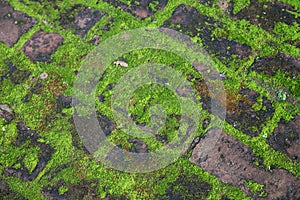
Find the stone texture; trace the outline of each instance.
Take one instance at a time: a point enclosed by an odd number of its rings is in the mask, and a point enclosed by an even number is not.
[[[94,10],[90,8],[81,6],[82,5],[75,5],[74,7],[69,10],[65,13],[61,14],[61,18],[60,20],[62,27],[63,27],[67,29],[73,29],[75,34],[79,35],[80,37],[84,37],[89,30],[104,16],[104,13],[98,10]],[[69,17],[73,15],[69,13],[74,13],[74,17]]]
[[[15,11],[8,3],[4,1],[0,1],[0,41],[10,47],[12,46],[18,41],[22,34],[26,33],[28,30],[36,24],[36,20],[33,18],[24,13],[19,11]]]
[[[281,120],[278,124],[278,125],[274,130],[273,134],[269,137],[267,141],[270,146],[276,150],[281,152],[287,155],[292,159],[300,163],[300,116],[295,116],[292,120],[288,122],[284,120]]]
[[[193,151],[192,155],[189,160],[211,174],[217,177],[220,181],[237,186],[249,196],[256,199],[296,199],[300,198],[300,181],[295,177],[285,170],[281,169],[275,169],[271,172],[268,172],[252,163],[258,158],[252,153],[252,149],[230,135],[219,129],[210,129],[205,136],[196,146]],[[267,197],[260,197],[258,193],[253,194],[250,190],[243,182],[251,180],[257,183],[264,185],[264,190],[267,194]]]
[[[22,49],[26,56],[30,58],[33,61],[38,61],[45,62],[50,60],[50,57],[52,53],[56,51],[59,45],[61,45],[64,39],[59,34],[55,33],[47,33],[41,30],[39,30],[29,39],[23,47]]]

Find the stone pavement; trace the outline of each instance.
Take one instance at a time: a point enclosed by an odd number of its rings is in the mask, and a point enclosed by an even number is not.
[[[0,141],[0,198],[5,199],[199,199],[300,199],[300,27],[300,1],[269,0],[258,1],[230,0],[206,0],[181,2],[164,0],[152,1],[139,0],[135,1],[109,0],[88,2],[74,1],[8,1],[0,0],[0,115],[2,130]],[[180,172],[174,172],[172,166],[156,174],[138,176],[106,171],[91,160],[88,152],[83,145],[74,128],[71,109],[71,90],[73,82],[84,57],[102,41],[112,35],[132,28],[149,26],[150,25],[174,29],[190,36],[203,46],[220,67],[219,71],[209,72],[225,81],[226,100],[218,98],[218,94],[213,95],[209,93],[206,83],[192,74],[186,74],[201,98],[202,107],[209,115],[212,101],[217,102],[226,108],[225,127],[210,128],[210,116],[202,120],[202,129],[188,153],[190,164],[174,164]],[[133,137],[124,142],[121,138],[119,145],[131,152],[146,152],[152,149],[143,141]],[[104,112],[97,112],[99,124],[107,136],[114,135],[118,128],[112,118]],[[115,84],[103,78],[106,85],[102,93],[98,97],[99,102],[105,104]],[[209,152],[201,152],[201,146],[208,142],[211,134],[220,134],[217,143]],[[157,140],[166,146],[169,141],[168,135],[157,135]],[[193,72],[200,72],[205,69],[201,66],[193,65]],[[173,172],[176,178],[169,178]],[[172,115],[178,120],[180,116]],[[120,58],[124,63],[126,58]]]

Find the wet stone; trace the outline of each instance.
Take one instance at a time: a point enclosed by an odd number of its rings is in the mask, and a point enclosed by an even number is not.
[[[245,44],[242,44],[233,40],[232,41],[225,38],[218,38],[211,40],[207,40],[203,41],[203,44],[209,46],[209,50],[211,50],[216,56],[218,58],[221,60],[222,60],[229,57],[233,55],[234,55],[238,56],[235,58],[240,59],[247,58],[250,54],[251,56],[252,51],[251,47]]]
[[[272,117],[274,112],[274,108],[273,108],[270,100],[269,100],[265,97],[263,97],[263,99],[262,106],[266,108],[266,110],[262,109],[261,109],[257,111],[252,108],[251,107],[251,103],[247,102],[247,100],[246,99],[242,100],[239,101],[238,105],[238,109],[233,111],[227,110],[226,117],[226,121],[232,125],[236,128],[240,130],[244,133],[250,136],[255,136],[259,135],[262,129],[262,124],[266,123],[267,119]]]
[[[24,54],[28,57],[33,61],[38,61],[45,62],[50,60],[50,58],[51,54],[55,52],[60,45],[62,44],[64,39],[58,34],[56,33],[47,33],[41,30],[40,30],[34,34],[26,43],[22,48]]]
[[[273,76],[278,72],[286,74],[286,76],[291,77],[291,78],[296,77],[300,75],[300,58],[293,57],[284,53],[279,53],[279,54],[272,56],[268,56],[256,59],[251,68],[255,71],[259,73],[263,73],[269,76]]]
[[[10,47],[14,45],[19,39],[21,35],[25,33],[37,23],[37,21],[33,18],[24,13],[19,11],[15,11],[8,3],[4,1],[0,1],[0,41]]]
[[[58,114],[59,113],[61,112],[63,108],[71,108],[72,104],[71,106],[72,102],[72,97],[70,96],[65,96],[60,94],[60,96],[59,94],[56,102],[57,106],[56,110]]]
[[[225,38],[214,38],[211,36],[215,26],[221,27],[221,24],[220,24],[211,18],[204,15],[200,14],[196,8],[181,4],[175,10],[169,20],[165,21],[163,27],[174,29],[178,31],[182,30],[185,33],[192,37],[197,36],[201,39],[204,46],[210,53],[214,54],[221,60],[222,60],[233,55],[237,55],[237,59],[245,58],[251,55],[252,51],[251,47],[245,44],[242,44],[233,40],[229,40]]]
[[[226,116],[225,120],[230,124],[237,129],[250,136],[255,136],[259,135],[261,131],[263,126],[267,122],[267,118],[268,119],[273,117],[274,109],[270,100],[269,101],[266,97],[262,97],[262,108],[259,110],[255,110],[251,107],[256,103],[258,97],[260,96],[259,93],[246,87],[241,87],[238,92],[231,90],[226,90],[226,98],[222,98],[221,94],[215,93],[213,97],[209,92],[208,88],[204,81],[194,81],[195,87],[201,97],[202,108],[211,112],[211,105],[214,104],[218,110],[224,110],[226,107]]]
[[[209,192],[212,188],[211,185],[206,182],[202,181],[197,175],[193,175],[189,176],[181,174],[174,182],[170,183],[169,182],[169,187],[166,191],[165,196],[161,195],[158,199],[166,200],[169,199],[175,200],[176,199],[181,200],[179,199],[192,200],[198,199],[197,200],[203,199],[207,199],[206,198]]]
[[[114,129],[116,127],[116,123],[114,122],[106,116],[99,112],[99,111],[95,112],[97,113],[97,118],[100,126],[102,130],[106,136],[110,134]]]
[[[74,34],[76,34],[80,36],[80,37],[84,37],[89,30],[104,16],[104,13],[98,10],[94,10],[90,8],[81,6],[82,5],[76,5],[73,7],[65,13],[61,14],[61,20],[60,18],[61,26],[66,29],[70,29],[74,30]],[[71,18],[72,14],[74,14],[73,17],[72,16]]]
[[[297,162],[300,163],[300,116],[295,116],[292,120],[288,122],[282,119],[280,121],[270,137],[269,137],[267,141],[270,146],[276,150],[281,152],[285,154]]]
[[[291,12],[293,12],[298,13],[290,6],[285,4],[278,1],[266,2],[260,2],[255,0],[251,0],[251,2],[249,6],[243,9],[235,15],[231,15],[239,20],[244,19],[249,21],[253,24],[260,24],[261,28],[266,29],[264,30],[270,31],[273,29],[276,22],[282,22],[292,26],[293,23],[297,23],[300,24],[300,17],[296,18]]]
[[[155,6],[155,10],[153,10],[152,9],[150,5],[151,1],[149,0],[136,0],[138,1],[132,0],[127,3],[129,4],[126,4],[119,0],[104,0],[104,1],[109,3],[117,7],[117,6],[121,8],[122,10],[131,14],[136,17],[143,19],[150,17],[153,19],[154,19],[154,15],[155,11],[156,10],[160,11],[164,9],[164,8],[168,2],[168,0],[158,0],[158,4]]]
[[[282,169],[275,169],[271,172],[268,172],[261,168],[253,164],[253,161],[257,159],[253,153],[252,149],[230,135],[219,129],[210,129],[195,147],[189,160],[211,174],[215,176],[221,181],[228,184],[232,184],[240,188],[246,195],[256,199],[261,198],[258,196],[265,192],[266,196],[261,199],[296,199],[300,198],[300,180],[299,180],[287,171]],[[250,189],[244,182],[249,180],[253,181],[264,186],[263,190],[253,194]],[[206,145],[211,143],[216,142],[214,146]]]
[[[210,40],[211,38],[211,32],[213,28],[214,23],[216,23],[213,19],[199,13],[197,9],[193,7],[186,5],[182,4],[178,6],[177,6],[172,15],[166,22],[165,20],[163,27],[171,28],[177,30],[177,31],[182,30],[183,30],[183,32],[187,33],[192,37],[196,36],[198,35],[201,39],[206,40]],[[177,27],[180,26],[180,28]],[[198,29],[200,28],[201,30]]]

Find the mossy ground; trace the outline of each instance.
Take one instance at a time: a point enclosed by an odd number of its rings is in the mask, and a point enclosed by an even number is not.
[[[0,42],[0,75],[11,77],[0,79],[0,104],[9,104],[15,114],[14,120],[7,124],[4,119],[0,118],[2,129],[0,140],[0,178],[6,182],[13,194],[10,198],[19,199],[23,197],[27,199],[46,199],[44,194],[53,192],[57,183],[62,183],[57,190],[59,197],[83,190],[90,191],[93,195],[84,192],[80,195],[73,194],[73,198],[99,199],[107,197],[114,199],[167,199],[167,195],[184,199],[220,199],[226,197],[230,199],[250,199],[237,187],[224,183],[187,160],[191,152],[178,159],[175,163],[157,171],[145,174],[130,174],[105,168],[102,164],[97,162],[81,148],[74,146],[74,139],[71,133],[74,129],[74,124],[70,123],[74,108],[63,108],[61,113],[56,112],[57,95],[71,96],[76,75],[75,71],[79,69],[85,56],[95,48],[92,36],[100,35],[100,42],[117,33],[139,27],[161,27],[171,16],[177,5],[184,4],[196,8],[198,12],[211,18],[223,25],[213,28],[212,39],[221,37],[248,45],[253,50],[248,58],[236,59],[236,55],[229,56],[221,61],[215,53],[211,55],[218,66],[218,71],[228,77],[224,82],[225,87],[237,92],[242,83],[247,87],[261,93],[256,105],[257,110],[262,109],[262,97],[265,96],[271,100],[275,111],[272,118],[268,118],[262,126],[261,133],[256,137],[250,137],[227,122],[222,129],[252,148],[254,153],[262,158],[266,170],[270,166],[276,166],[287,170],[300,180],[300,165],[287,156],[273,149],[266,142],[281,119],[291,120],[294,115],[300,115],[299,105],[300,97],[300,76],[286,78],[285,71],[278,71],[275,76],[269,76],[253,71],[251,67],[255,60],[261,57],[275,55],[280,51],[297,58],[300,58],[300,48],[285,42],[290,41],[296,43],[300,41],[299,24],[288,25],[277,21],[272,31],[266,31],[258,25],[251,24],[248,20],[233,20],[226,11],[219,7],[218,1],[214,2],[201,3],[192,0],[188,1],[174,0],[169,1],[163,10],[156,10],[157,1],[153,1],[150,5],[154,12],[154,20],[149,17],[142,20],[108,3],[100,1],[20,1],[10,0],[10,5],[36,19],[38,23],[20,38],[11,48]],[[178,104],[166,104],[174,99],[164,88],[149,85],[139,89],[132,99],[135,106],[131,110],[139,123],[149,123],[149,105],[156,103],[167,106],[167,115],[178,114]],[[22,47],[38,29],[59,34],[64,38],[64,42],[51,56],[51,62],[32,62],[22,53]],[[150,61],[171,66],[186,76],[193,74],[194,80],[200,77],[189,64],[177,56],[167,52],[146,49],[121,55],[131,67]],[[62,24],[69,21],[77,10],[73,9],[76,4],[103,12],[104,16],[83,37],[73,34],[74,30],[62,28]],[[112,117],[110,106],[111,91],[106,89],[108,85],[117,82],[122,75],[130,69],[111,65],[97,88],[97,94],[103,94],[106,101],[102,102],[97,101],[97,109],[108,117]],[[30,182],[15,176],[7,176],[4,172],[6,168],[22,169],[22,162],[31,175],[41,158],[41,144],[45,144],[54,149],[50,159],[42,171]],[[29,138],[19,146],[14,145],[18,134],[17,122],[22,122],[40,136],[34,146]],[[131,148],[126,134],[116,128],[110,135],[111,140],[127,149]],[[171,139],[177,122],[174,118],[170,118],[167,125],[160,133],[165,134]],[[18,77],[17,73],[9,74],[8,66],[11,62],[19,69],[30,73],[29,77]],[[235,0],[233,10],[234,15],[247,6],[250,1]],[[298,0],[280,0],[294,7],[294,16],[299,17],[300,5]],[[249,181],[247,183],[254,193],[263,194],[261,185]],[[150,140],[146,142],[151,150],[161,147],[161,143]],[[281,89],[287,93],[287,99],[281,102],[276,92]],[[79,190],[69,191],[77,183],[80,187],[81,180],[87,180]],[[211,116],[206,110],[202,110],[201,121]],[[191,35],[194,41],[205,47],[200,37]],[[37,78],[45,71],[49,78],[42,80]],[[197,135],[202,135],[209,127],[198,129]],[[199,187],[200,192],[190,193],[191,187]],[[120,1],[130,6],[131,1]],[[11,79],[19,80],[18,84],[13,83]],[[109,25],[109,30],[102,29]],[[168,195],[170,188],[173,193]],[[194,184],[190,187],[187,182]],[[90,185],[89,189],[84,185]],[[25,97],[29,100],[24,102]]]

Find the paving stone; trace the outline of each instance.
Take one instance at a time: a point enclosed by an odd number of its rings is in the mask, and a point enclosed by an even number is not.
[[[0,41],[10,47],[14,45],[19,39],[21,35],[25,33],[37,23],[37,21],[33,18],[24,13],[19,11],[15,11],[8,3],[4,1],[0,1]]]
[[[220,195],[222,200],[239,199],[229,185],[235,185],[254,199],[300,199],[299,180],[288,171],[271,166],[270,171],[265,171],[262,159],[252,153],[252,149],[220,129],[210,129],[205,137],[199,136],[195,138],[189,149],[193,151],[190,161],[201,167],[200,171],[181,162],[174,165],[184,167],[168,175],[168,168],[154,177],[150,174],[145,175],[150,184],[140,185],[141,176],[135,183],[125,181],[131,186],[124,189],[114,182],[101,183],[93,178],[97,178],[107,171],[90,172],[96,175],[87,179],[86,170],[92,158],[75,129],[73,118],[66,119],[67,114],[61,111],[65,108],[71,108],[71,97],[62,95],[62,89],[57,89],[56,79],[49,75],[43,83],[29,80],[31,66],[19,66],[12,50],[0,63],[8,66],[8,71],[0,69],[0,84],[5,86],[0,88],[0,92],[8,92],[5,80],[13,83],[12,87],[26,87],[28,91],[23,102],[30,101],[31,95],[42,94],[43,90],[52,89],[50,93],[58,99],[45,114],[41,123],[46,124],[57,119],[68,126],[57,127],[70,132],[74,149],[78,154],[65,163],[57,162],[51,157],[55,150],[62,151],[66,148],[55,145],[53,141],[39,142],[43,137],[37,133],[40,129],[32,130],[22,122],[17,123],[17,137],[9,138],[12,142],[8,148],[21,148],[27,151],[15,159],[9,167],[3,167],[0,183],[0,199],[27,199],[18,193],[18,186],[31,186],[36,183],[40,183],[38,194],[47,199],[101,199],[99,191],[105,195],[104,199],[129,199],[136,194],[146,198],[143,194],[159,195],[152,185],[154,180],[166,192],[156,199],[204,199],[219,191],[215,186],[215,181],[204,182],[202,178],[208,178],[207,174],[201,172],[203,169],[227,184]],[[232,19],[237,21],[243,19],[261,27],[260,31],[266,30],[277,39],[276,45],[266,44],[275,49],[281,39],[285,50],[292,45],[292,50],[300,47],[300,43],[297,37],[285,36],[288,31],[296,29],[300,19],[295,17],[299,11],[284,3],[274,0],[267,2],[250,0],[250,5],[236,14],[232,13],[236,0],[198,0],[197,3],[201,4],[200,9],[183,4],[179,1],[157,0],[103,0],[108,3],[98,1],[75,5],[54,0],[47,1],[33,0],[14,2],[24,12],[16,11],[5,0],[0,0],[0,41],[17,52],[20,50],[12,46],[17,43],[20,37],[36,24],[36,20],[25,14],[27,8],[34,10],[38,6],[37,14],[45,20],[43,26],[58,24],[64,28],[64,35],[71,31],[83,38],[100,19],[105,15],[107,22],[104,26],[95,28],[102,31],[87,39],[96,46],[101,41],[102,33],[109,37],[122,19],[114,17],[122,11],[128,16],[133,15],[124,19],[124,24],[149,25],[148,20],[140,21],[150,16],[154,23],[155,13],[163,10],[167,4],[173,11],[166,10],[161,14],[171,14],[170,18],[164,22],[162,26],[176,30],[193,37],[199,37],[206,50],[222,62],[232,61],[236,57],[244,67],[245,62],[253,53],[251,47],[231,39],[227,35],[216,37],[213,33],[216,27],[223,32],[222,22]],[[287,91],[288,99],[275,105],[270,102],[279,100],[276,94],[267,97],[243,84],[237,89],[226,88],[226,100],[219,99],[219,94],[210,95],[204,81],[196,78],[190,73],[187,79],[195,84],[201,98],[203,108],[210,111],[212,103],[217,103],[220,109],[227,108],[225,120],[242,133],[251,136],[259,135],[263,127],[273,126],[269,121],[278,105],[292,105],[288,100],[292,96]],[[259,58],[248,68],[249,72],[255,72],[264,74],[278,85],[280,81],[273,75],[284,72],[297,89],[295,79],[300,75],[300,59],[288,54],[298,54],[294,51]],[[292,119],[280,121],[270,137],[265,140],[274,149],[287,155],[296,162],[300,163],[299,114]],[[40,29],[23,47],[24,54],[33,61],[51,62],[50,57],[65,40],[57,33],[46,33]],[[137,138],[131,138],[126,141],[132,145],[128,146],[121,144],[116,147],[138,153],[153,151],[144,141]],[[117,127],[115,122],[99,111],[97,117],[99,124],[107,137]],[[24,156],[29,152],[25,148],[38,148],[38,164],[32,172],[25,166]],[[7,102],[0,102],[0,118],[4,118],[8,123],[15,120],[15,113],[8,105],[14,105],[8,98]],[[264,185],[263,191],[268,196],[260,196],[260,192],[254,192],[247,186],[246,181],[253,181]],[[160,134],[153,135],[164,145],[168,145],[171,139],[168,128]],[[212,144],[212,134],[220,131],[220,137],[216,145],[211,146],[211,152],[200,151],[205,144]],[[115,148],[106,157],[113,163],[126,158]],[[112,89],[116,83],[112,83],[97,97],[101,103],[106,102]],[[215,6],[219,6],[225,15],[217,15],[211,13],[216,19],[202,13],[202,8],[214,10]],[[211,78],[222,77],[222,81],[233,78],[231,73],[225,75],[211,69],[209,74]],[[86,6],[98,6],[107,9],[114,7],[108,14]],[[273,27],[278,23],[285,23],[289,29],[285,31]],[[143,122],[135,124],[145,131],[153,131]],[[171,114],[170,118],[175,118],[176,124],[185,117],[178,114]],[[203,130],[209,127],[211,118],[205,118],[202,125]],[[179,96],[186,96],[185,88],[178,87],[176,91]],[[251,108],[262,98],[262,109],[258,110]],[[194,69],[200,71],[210,69],[193,63]],[[283,159],[279,157],[280,166],[289,169],[294,166],[282,164]],[[19,112],[16,116],[26,117],[33,113]],[[125,196],[114,196],[115,188],[122,188],[117,192]],[[140,116],[132,114],[131,118],[138,122]],[[261,37],[262,34],[257,35],[250,31],[250,37]],[[72,73],[75,69],[66,67],[64,71]],[[43,174],[40,180],[35,180],[42,170]],[[75,177],[64,176],[71,171]],[[18,183],[11,182],[12,178],[19,179]],[[82,55],[75,55],[74,59],[81,59]],[[300,174],[296,166],[293,173]],[[276,87],[268,87],[275,93]],[[157,80],[164,85],[166,80]],[[67,189],[66,193],[61,194],[62,189]],[[244,35],[245,30],[237,28]],[[276,113],[281,116],[285,114],[281,112]],[[11,156],[13,152],[4,152]],[[175,175],[171,181],[169,175]],[[251,79],[252,73],[246,74]],[[264,85],[256,83],[257,87]],[[284,112],[290,112],[288,107]],[[110,27],[114,29],[110,34]],[[77,47],[86,49],[82,45]],[[120,109],[121,114],[126,112]],[[224,64],[229,68],[233,66]],[[175,130],[180,130],[176,125]],[[50,13],[45,15],[40,13]]]
[[[268,56],[256,59],[254,63],[252,64],[251,68],[256,72],[265,74],[269,76],[273,76],[278,72],[285,73],[286,75],[287,76],[292,78],[296,77],[300,75],[300,58],[298,58],[288,55],[284,53],[279,53],[276,55],[272,56]]]
[[[270,146],[276,150],[281,152],[287,155],[292,159],[299,163],[300,163],[300,116],[295,116],[292,120],[288,122],[282,119],[281,120],[278,124],[278,125],[274,130],[272,134],[268,139],[267,141]]]
[[[237,129],[250,136],[255,136],[259,135],[261,131],[263,126],[267,121],[268,119],[272,118],[275,110],[270,100],[265,97],[266,96],[262,97],[262,107],[259,111],[252,108],[252,107],[257,101],[258,96],[259,98],[259,93],[246,87],[242,86],[238,92],[229,89],[225,90],[225,94],[226,98],[222,98],[218,93],[211,95],[204,81],[195,81],[194,84],[201,97],[202,108],[211,112],[211,103],[220,106],[220,110],[223,110],[226,105],[226,116],[225,120],[230,124]]]
[[[52,53],[53,53],[57,50],[58,46],[62,44],[64,39],[63,38],[63,37],[56,33],[47,33],[41,30],[39,30],[28,40],[22,48],[22,49],[26,56],[30,58],[33,61],[38,61],[45,62],[50,61],[50,57]]]
[[[171,17],[166,21],[165,21],[163,26],[177,30],[179,30],[179,29],[193,37],[198,35],[202,40],[210,40],[211,38],[211,33],[214,28],[214,24],[216,24],[216,21],[209,17],[204,15],[200,14],[196,8],[187,5],[181,4],[177,6],[173,12]],[[180,28],[175,27],[180,25]],[[199,27],[201,27],[200,31]]]
[[[192,37],[197,36],[201,39],[204,46],[208,51],[216,56],[221,60],[229,57],[233,55],[237,55],[237,59],[245,58],[252,54],[252,49],[248,45],[237,42],[233,40],[229,40],[225,38],[216,38],[212,37],[212,32],[215,28],[215,26],[221,27],[221,24],[217,22],[211,18],[204,15],[200,14],[196,8],[186,5],[182,4],[177,6],[172,15],[166,22],[165,20],[163,27],[171,28],[178,31],[183,29],[183,32],[188,34]]]
[[[300,24],[300,17],[296,18],[291,12],[297,12],[290,6],[286,4],[282,3],[278,1],[266,2],[260,2],[255,0],[251,0],[251,1],[250,5],[243,9],[235,15],[232,15],[236,18],[240,20],[243,19],[247,20],[254,24],[260,24],[261,28],[266,29],[264,30],[270,31],[273,29],[276,22],[281,22],[285,23],[291,26],[294,22]]]
[[[127,12],[139,18],[144,19],[148,17],[151,17],[153,20],[155,11],[150,7],[151,0],[132,0],[127,3],[129,4],[126,4],[119,0],[103,0],[115,6],[119,6],[122,10]],[[168,0],[158,0],[158,4],[155,7],[155,9],[160,11],[164,9],[164,8],[168,2]]]
[[[256,199],[296,199],[300,198],[300,180],[299,180],[287,171],[282,169],[275,169],[271,172],[268,172],[252,163],[257,157],[252,153],[252,149],[230,135],[219,129],[210,129],[195,147],[189,160],[211,174],[217,177],[220,181],[237,186],[249,196]],[[250,190],[243,182],[251,180],[259,184],[263,184],[267,196],[261,198],[258,193],[253,194]]]
[[[62,26],[66,29],[73,29],[75,34],[79,35],[80,37],[84,37],[89,30],[104,16],[104,13],[98,10],[94,10],[90,8],[81,6],[82,5],[76,5],[71,8],[71,9],[66,11],[65,13],[61,14],[61,18],[60,21]],[[73,18],[71,13],[73,12],[74,16]]]

